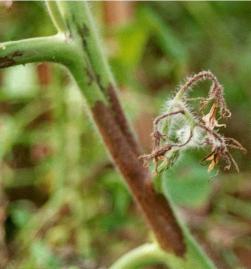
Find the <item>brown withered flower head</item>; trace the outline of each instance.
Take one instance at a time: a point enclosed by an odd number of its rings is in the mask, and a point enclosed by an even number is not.
[[[211,151],[202,161],[209,162],[208,171],[211,171],[222,159],[225,164],[224,169],[229,170],[232,165],[239,171],[238,165],[230,153],[229,149],[237,149],[246,152],[246,149],[236,140],[232,138],[227,138],[220,134],[219,129],[227,124],[219,124],[217,120],[223,120],[232,116],[226,105],[223,86],[219,83],[216,77],[209,71],[203,71],[187,79],[184,84],[180,86],[174,98],[166,102],[164,113],[155,118],[153,125],[153,131],[152,135],[153,141],[153,148],[152,153],[140,156],[147,165],[152,159],[155,165],[155,172],[158,173],[172,166],[178,158],[179,154],[183,151],[189,148],[205,148]],[[212,82],[207,97],[192,98],[188,98],[189,92],[198,82],[208,80]],[[198,111],[192,111],[188,103],[193,100],[199,102]]]

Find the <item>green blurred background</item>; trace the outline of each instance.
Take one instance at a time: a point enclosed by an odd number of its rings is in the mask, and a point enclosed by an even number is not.
[[[76,269],[104,269],[123,253],[152,238],[124,183],[110,161],[86,111],[83,98],[64,68],[55,64],[44,63],[19,66],[1,70],[0,77],[0,268],[49,269],[65,268]],[[201,152],[187,152],[176,166],[162,175],[163,188],[171,193],[174,202],[178,205],[181,217],[187,222],[193,233],[220,268],[251,268],[251,165],[250,161],[251,151],[251,3],[247,2],[92,2],[92,8],[104,40],[104,46],[121,92],[121,101],[136,131],[145,152],[151,151],[151,137],[152,121],[162,108],[166,100],[173,95],[177,86],[188,75],[204,70],[211,70],[225,87],[225,97],[233,115],[223,133],[239,140],[248,150],[248,154],[233,153],[240,167],[240,173],[218,171],[208,175],[206,167],[200,165]],[[0,6],[0,42],[53,34],[55,30],[47,13],[43,2],[21,2],[1,1]],[[209,84],[205,83],[196,88],[197,92],[206,95]]]

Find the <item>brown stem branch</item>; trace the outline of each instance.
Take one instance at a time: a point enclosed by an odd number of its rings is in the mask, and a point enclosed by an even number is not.
[[[118,97],[116,91],[113,86],[114,85],[110,84],[107,90],[107,94],[110,108],[113,112],[113,115],[115,120],[120,128],[120,129],[129,145],[130,145],[131,149],[137,156],[140,155],[141,151],[139,144],[137,143],[135,138],[127,121]]]
[[[134,197],[144,214],[146,219],[153,231],[157,239],[160,246],[167,251],[172,251],[176,254],[182,256],[185,252],[185,245],[182,232],[177,222],[172,209],[163,194],[157,193],[154,189],[152,183],[152,179],[147,169],[143,167],[142,163],[140,162],[128,143],[125,142],[125,138],[114,118],[110,109],[102,102],[98,100],[92,109],[94,119],[97,124],[106,145],[115,163],[127,182],[130,189]]]

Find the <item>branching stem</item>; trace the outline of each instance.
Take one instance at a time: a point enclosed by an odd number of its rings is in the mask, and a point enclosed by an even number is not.
[[[71,65],[76,64],[76,60],[73,56],[79,58],[78,53],[74,47],[74,44],[68,43],[62,35],[59,34],[54,36],[33,38],[22,40],[0,43],[0,68],[21,64],[25,64],[35,62],[47,61],[60,63],[67,66]]]
[[[55,26],[58,31],[66,34],[68,30],[67,29],[64,19],[60,11],[57,1],[55,0],[54,1],[46,0],[46,5],[50,16]]]
[[[116,92],[116,87],[101,46],[93,19],[88,6],[88,3],[83,1],[76,2],[66,1],[58,2],[59,8],[56,3],[47,4],[50,10],[50,13],[55,24],[60,31],[65,31],[65,26],[69,36],[59,34],[55,36],[39,38],[3,43],[0,46],[0,67],[2,68],[19,64],[47,61],[63,64],[71,73],[87,101],[90,111],[102,137],[105,145],[115,164],[123,176],[143,213],[157,240],[159,247],[167,252],[172,256],[182,261],[186,260],[185,256],[191,247],[187,242],[187,238],[183,228],[179,223],[169,200],[167,200],[163,194],[159,193],[154,189],[152,176],[150,175],[149,170],[143,167],[141,162],[138,158],[140,150],[128,123],[125,117]],[[133,254],[146,259],[147,253],[151,256],[154,261],[160,260],[163,261],[162,256],[163,251],[157,251],[158,246],[146,245],[141,254],[137,251]],[[207,267],[203,267],[203,261],[208,259],[204,253],[198,259],[202,261],[201,266],[195,268],[214,268],[213,264]],[[197,259],[197,254],[190,259]],[[119,268],[131,268],[129,267],[116,267]],[[200,248],[196,246],[196,251]]]

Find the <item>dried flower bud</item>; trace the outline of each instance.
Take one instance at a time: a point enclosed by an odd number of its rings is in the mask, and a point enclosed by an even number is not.
[[[227,126],[224,124],[219,124],[216,117],[223,118],[230,117],[231,114],[227,107],[223,94],[223,88],[214,75],[209,71],[203,71],[185,80],[187,81],[180,87],[174,98],[166,102],[164,113],[157,117],[153,123],[153,132],[152,136],[154,143],[152,153],[145,155],[139,157],[148,162],[153,159],[155,166],[155,171],[158,173],[172,166],[176,161],[180,152],[190,148],[211,148],[210,153],[201,161],[209,161],[208,171],[212,171],[221,159],[225,162],[225,169],[230,169],[232,164],[239,171],[238,165],[229,152],[229,148],[233,148],[246,151],[244,147],[239,142],[232,138],[226,138],[218,132],[218,128]],[[211,80],[212,84],[207,98],[197,98],[200,102],[199,112],[197,117],[188,104],[189,99],[186,93],[190,91],[194,85],[203,80]],[[209,103],[211,107],[206,115],[205,111]]]

